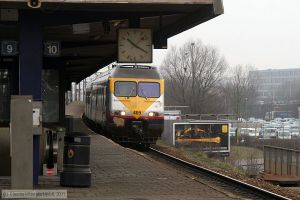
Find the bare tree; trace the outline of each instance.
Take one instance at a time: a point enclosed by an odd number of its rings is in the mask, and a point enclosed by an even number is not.
[[[250,66],[246,66],[238,65],[234,67],[232,77],[230,77],[225,85],[224,90],[223,89],[224,93],[225,99],[227,99],[228,105],[238,117],[247,117],[250,110],[249,107],[255,103],[256,97],[256,93],[257,89],[254,83],[254,81],[253,77],[251,77],[249,72],[254,68]]]
[[[206,103],[212,101],[206,101],[217,93],[215,91],[217,83],[218,83],[227,67],[227,65],[224,58],[220,56],[215,48],[203,45],[200,41],[189,41],[181,47],[172,47],[169,51],[163,63],[162,70],[166,83],[166,102],[171,104],[184,105],[189,105],[192,113],[200,113],[209,111],[208,107]]]

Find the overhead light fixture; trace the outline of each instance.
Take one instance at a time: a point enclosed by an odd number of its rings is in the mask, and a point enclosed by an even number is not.
[[[80,24],[74,24],[72,25],[73,33],[74,34],[86,34],[90,33],[90,24],[88,23],[82,23]]]

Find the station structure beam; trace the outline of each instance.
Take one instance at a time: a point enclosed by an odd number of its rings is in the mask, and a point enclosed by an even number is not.
[[[41,101],[41,94],[42,90],[41,85],[41,80],[43,64],[43,53],[42,49],[43,45],[43,37],[42,26],[41,22],[35,12],[21,11],[20,14],[20,24],[19,47],[19,95],[32,95],[34,101]],[[39,165],[39,147],[40,135],[33,135],[33,181],[34,185],[38,185]]]

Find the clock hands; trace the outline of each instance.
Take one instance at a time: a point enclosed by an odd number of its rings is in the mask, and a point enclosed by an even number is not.
[[[131,40],[127,38],[127,41],[131,44],[138,49],[139,49],[145,53],[149,53],[147,51],[140,47],[135,43]]]
[[[142,40],[143,42],[144,38],[143,38],[141,39],[137,42],[136,43],[137,46]]]

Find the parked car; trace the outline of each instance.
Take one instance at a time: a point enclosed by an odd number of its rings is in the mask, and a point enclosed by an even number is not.
[[[297,125],[291,125],[290,130],[292,137],[299,137],[300,133],[299,134],[300,127]]]
[[[230,137],[231,136],[236,136],[236,129],[238,128],[234,127],[231,127],[229,130]]]
[[[258,137],[259,135],[259,131],[257,129],[253,128],[248,128],[248,135],[254,137]]]
[[[240,132],[241,135],[254,136],[252,137],[256,136],[259,136],[259,131],[257,129],[253,128],[242,128],[241,127]]]
[[[265,128],[263,132],[263,138],[276,138],[277,134],[276,131],[278,130],[275,128]]]
[[[291,132],[288,130],[279,130],[277,133],[277,138],[280,139],[291,139]]]

